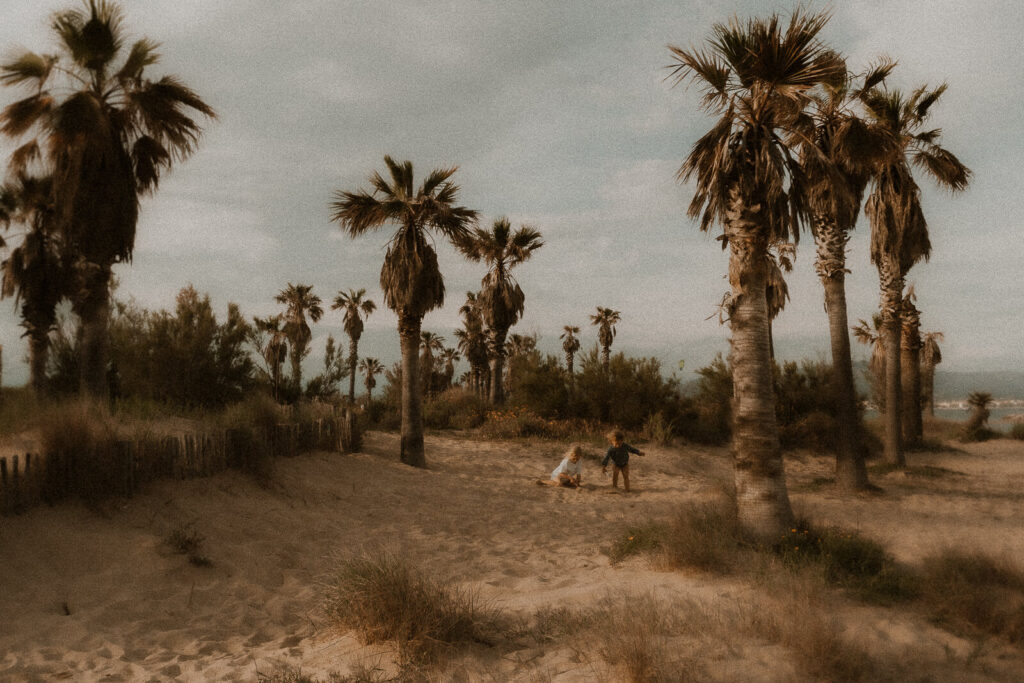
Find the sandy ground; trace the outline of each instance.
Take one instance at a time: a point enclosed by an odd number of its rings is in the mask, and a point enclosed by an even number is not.
[[[744,603],[752,589],[741,581],[698,573],[660,571],[642,557],[612,565],[605,552],[628,526],[667,516],[682,502],[715,497],[732,475],[725,449],[647,447],[648,457],[632,459],[634,492],[612,495],[595,459],[585,459],[583,490],[536,486],[558,462],[565,444],[481,441],[457,434],[427,436],[428,471],[400,465],[396,434],[370,433],[361,453],[346,455],[316,453],[278,461],[271,485],[264,489],[244,474],[231,472],[205,479],[154,484],[138,497],[93,511],[77,505],[34,509],[20,516],[0,518],[0,680],[250,680],[288,666],[309,674],[347,673],[360,666],[394,672],[395,652],[386,645],[364,646],[353,634],[331,626],[319,607],[337,560],[366,550],[387,549],[429,572],[474,589],[500,609],[528,616],[549,605],[584,607],[612,597],[647,595],[672,606],[700,604],[713,611]],[[793,506],[819,523],[842,524],[886,543],[899,560],[911,563],[944,546],[998,548],[1024,566],[1024,442],[1001,440],[942,452],[910,454],[915,470],[874,478],[885,490],[881,495],[839,496],[817,480],[830,475],[830,459],[804,454],[786,457]],[[1024,680],[1024,654],[1002,642],[967,640],[938,629],[911,611],[849,605],[841,614],[846,632],[874,654],[904,666],[894,678],[917,680]],[[468,654],[450,668],[468,680],[576,681],[622,679],[588,643],[556,642]],[[720,680],[799,680],[783,648],[765,643],[732,641],[700,652],[702,677]],[[189,523],[202,535],[211,567],[195,567],[165,543],[169,531]]]

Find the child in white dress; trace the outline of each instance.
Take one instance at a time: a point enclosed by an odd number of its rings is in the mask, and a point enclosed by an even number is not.
[[[580,486],[582,481],[582,465],[581,461],[582,447],[575,443],[568,451],[563,459],[552,472],[548,480],[537,480],[541,484],[576,488]]]

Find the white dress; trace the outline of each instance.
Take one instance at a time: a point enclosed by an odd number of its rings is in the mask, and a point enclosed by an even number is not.
[[[561,462],[552,472],[550,478],[555,481],[559,481],[559,474],[565,474],[571,476],[581,476],[581,471],[582,461],[572,462],[567,455]]]

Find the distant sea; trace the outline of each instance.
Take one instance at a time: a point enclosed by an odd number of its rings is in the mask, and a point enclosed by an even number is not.
[[[990,409],[989,427],[994,430],[1002,432],[1009,432],[1014,422],[1003,419],[1008,416],[1024,414],[1024,408],[1016,406],[1014,407],[994,407]],[[935,407],[935,418],[960,422],[966,421],[970,413],[970,409],[951,407],[953,408]],[[878,412],[872,408],[868,408],[865,412],[865,416],[869,418],[877,417]]]

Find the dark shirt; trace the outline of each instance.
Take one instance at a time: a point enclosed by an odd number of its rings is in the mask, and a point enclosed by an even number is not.
[[[623,443],[621,446],[610,446],[602,462],[602,467],[605,467],[610,459],[616,466],[622,468],[628,464],[629,457],[629,453],[639,454],[641,452],[628,444]]]

